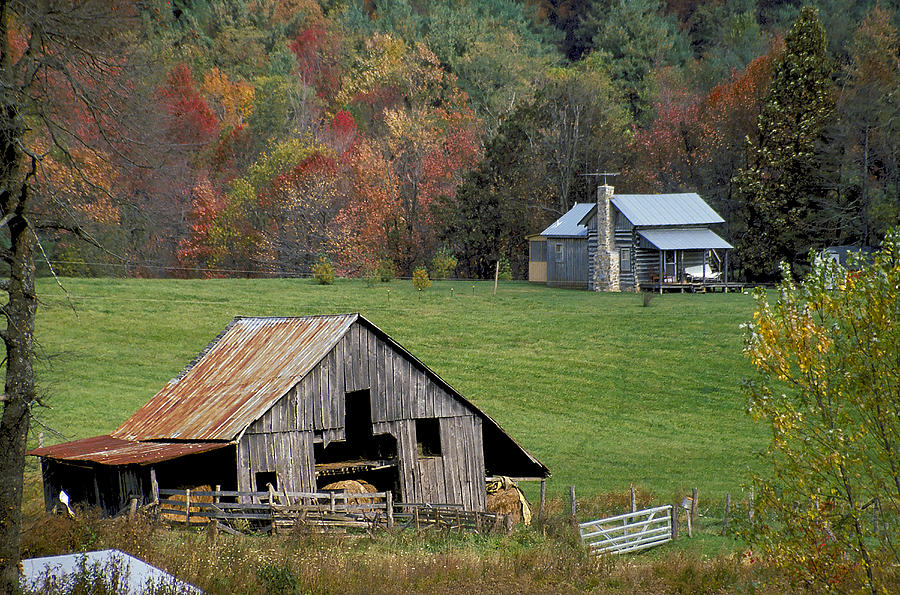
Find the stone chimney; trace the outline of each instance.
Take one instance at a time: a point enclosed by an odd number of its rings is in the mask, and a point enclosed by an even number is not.
[[[615,239],[613,210],[611,204],[614,187],[604,184],[598,187],[597,194],[597,246],[594,258],[593,283],[595,291],[620,291],[619,274],[619,255],[615,247]]]

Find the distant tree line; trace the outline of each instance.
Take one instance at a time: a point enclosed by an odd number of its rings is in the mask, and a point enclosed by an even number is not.
[[[62,161],[51,153],[38,175],[37,198],[51,206],[59,192],[73,193],[83,232],[97,241],[86,243],[66,228],[42,231],[43,248],[61,273],[209,276],[305,274],[324,256],[343,275],[368,275],[381,265],[406,277],[444,250],[458,258],[457,276],[483,277],[502,256],[519,278],[527,272],[525,234],[537,232],[577,202],[593,200],[595,179],[583,174],[619,170],[616,187],[625,192],[699,192],[726,218],[724,234],[736,247],[736,272],[750,279],[772,279],[782,259],[803,270],[808,250],[835,244],[875,245],[900,217],[897,156],[898,18],[895,2],[767,2],[487,0],[459,2],[268,0],[154,0],[136,5],[132,54],[153,57],[156,67],[142,71],[140,84],[153,89],[142,106],[158,135],[142,167],[126,167],[100,143],[70,151]],[[26,24],[12,21],[10,38],[14,52]],[[34,135],[35,148],[48,140]],[[71,176],[73,164],[84,176]]]

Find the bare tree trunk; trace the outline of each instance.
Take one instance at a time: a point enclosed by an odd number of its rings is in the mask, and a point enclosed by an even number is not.
[[[33,338],[36,303],[34,288],[33,232],[24,217],[18,216],[9,223],[12,239],[9,287],[9,299],[3,311],[8,321],[3,336],[7,353],[4,407],[0,424],[0,485],[0,593],[13,593],[19,588],[19,573],[22,494],[26,444],[30,418],[30,410],[35,397],[33,370]],[[22,202],[27,202],[27,186],[21,190]]]
[[[10,248],[0,248],[0,257],[9,268],[9,279],[0,282],[8,294],[8,302],[0,308],[6,320],[6,328],[0,331],[6,350],[6,377],[2,416],[0,420],[0,593],[13,593],[19,590],[21,511],[26,440],[30,418],[30,408],[34,398],[33,359],[33,334],[36,305],[34,289],[33,231],[27,221],[28,195],[27,176],[22,170],[24,155],[21,144],[24,127],[12,93],[5,92],[0,97],[0,215],[9,229]],[[10,16],[8,2],[0,0],[0,70],[10,73],[9,22]]]

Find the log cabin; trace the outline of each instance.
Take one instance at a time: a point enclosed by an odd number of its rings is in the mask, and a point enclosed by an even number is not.
[[[711,229],[724,221],[697,193],[659,194],[615,194],[612,185],[600,185],[595,203],[577,203],[565,214],[539,234],[529,236],[529,280],[553,286],[605,291],[728,290],[728,253],[733,247]]]

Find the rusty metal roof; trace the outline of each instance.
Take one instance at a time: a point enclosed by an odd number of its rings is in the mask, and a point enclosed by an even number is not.
[[[149,401],[112,433],[112,437],[129,440],[232,440],[270,408],[332,349],[358,318],[358,314],[282,318],[238,317],[176,378],[172,380]]]
[[[210,451],[228,446],[227,442],[208,442],[204,443],[190,442],[138,442],[116,438],[108,435],[103,435],[50,446],[38,448],[28,452],[27,454],[51,459],[75,461],[89,461],[109,465],[137,464],[142,465],[152,464],[181,457],[187,455]]]

